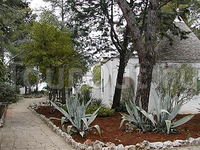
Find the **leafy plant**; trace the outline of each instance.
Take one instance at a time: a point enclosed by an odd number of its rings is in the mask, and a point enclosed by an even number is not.
[[[186,116],[181,119],[176,121],[174,118],[176,117],[180,109],[183,104],[183,102],[179,103],[174,107],[172,107],[170,101],[170,97],[168,96],[165,100],[164,102],[156,103],[155,108],[152,112],[149,112],[149,113],[142,109],[141,101],[137,107],[136,104],[134,102],[130,102],[130,106],[126,104],[126,108],[129,115],[127,114],[121,114],[122,116],[122,120],[120,126],[121,127],[124,122],[124,121],[128,121],[131,125],[133,127],[139,129],[143,131],[150,131],[167,133],[170,134],[168,133],[176,132],[176,127],[181,125],[185,123],[191,119],[194,115],[190,115]]]
[[[81,101],[76,98],[68,98],[67,103],[67,111],[56,105],[54,102],[50,101],[53,106],[62,113],[65,117],[62,117],[61,119],[62,129],[69,134],[71,131],[75,133],[78,133],[83,137],[85,133],[86,133],[94,128],[96,128],[101,135],[100,128],[98,125],[95,125],[91,127],[89,127],[90,125],[94,120],[97,116],[97,114],[100,108],[99,108],[92,114],[86,115],[86,109],[89,104],[91,101],[91,100],[86,103],[86,105],[83,104],[85,103],[81,103],[79,102]],[[67,132],[65,128],[66,124],[69,121],[72,125],[67,125]],[[50,119],[54,119],[56,118],[52,118]]]
[[[78,95],[78,100],[79,98],[80,102],[84,102],[85,104],[92,99],[92,93],[91,88],[93,88],[87,85],[83,85],[81,89],[80,88],[80,93]]]
[[[101,86],[101,66],[102,65],[98,64],[93,68],[93,78],[92,79],[94,83],[98,86]]]
[[[91,104],[91,106],[102,106],[102,99],[92,99]]]
[[[156,92],[161,99],[161,100],[165,98],[167,95],[171,97],[170,98],[172,104],[170,105],[175,105],[183,101],[184,103],[187,102],[192,99],[193,96],[198,94],[197,84],[198,76],[198,72],[196,68],[190,65],[186,64],[178,65],[173,65],[175,64],[172,65],[167,67],[169,68],[164,68],[163,66],[159,66],[155,67],[153,77],[153,82],[156,88],[155,87]]]
[[[120,102],[120,106],[115,109],[117,112],[127,112],[126,106],[126,102],[122,101]]]
[[[13,87],[7,83],[6,82],[4,83],[5,82],[0,82],[0,102],[7,103],[11,103],[15,102],[19,99],[16,91],[14,87]]]
[[[105,117],[112,116],[115,111],[114,109],[110,109],[106,107],[102,106],[99,110],[98,113],[98,117]],[[86,110],[87,115],[88,114],[91,114],[95,112],[99,107],[97,106],[88,106]]]

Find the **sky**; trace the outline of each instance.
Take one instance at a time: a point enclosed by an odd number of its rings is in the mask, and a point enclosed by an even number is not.
[[[52,8],[50,7],[50,3],[49,2],[45,2],[42,0],[28,0],[26,1],[30,2],[30,6],[29,4],[30,8],[34,11],[33,12],[39,15],[41,11],[41,8],[46,8],[44,7],[48,8]]]

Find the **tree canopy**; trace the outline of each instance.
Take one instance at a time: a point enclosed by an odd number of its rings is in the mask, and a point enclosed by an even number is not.
[[[4,51],[9,52],[11,58],[21,51],[19,51],[17,48],[25,39],[26,35],[29,34],[27,29],[26,26],[31,26],[31,22],[35,19],[36,16],[32,14],[32,12],[28,5],[28,3],[20,0],[14,0],[16,1],[11,0],[7,0],[5,1],[1,1],[0,4],[0,30],[0,43],[1,55],[3,59],[4,57]]]
[[[55,16],[48,12],[44,12],[39,22],[34,22],[33,27],[30,34],[29,41],[23,44],[22,48],[24,52],[24,61],[26,65],[37,66],[42,74],[42,78],[47,81],[48,84],[51,89],[61,89],[65,87],[69,87],[69,73],[70,69],[79,68],[77,69],[82,69],[83,72],[86,71],[86,67],[84,61],[79,53],[74,50],[74,46],[71,37],[71,33],[66,30],[68,29],[60,29],[58,22]],[[50,79],[50,81],[47,80]]]

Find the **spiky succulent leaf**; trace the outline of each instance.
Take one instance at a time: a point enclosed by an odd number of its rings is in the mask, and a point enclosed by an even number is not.
[[[87,118],[82,118],[82,120],[86,128],[88,128],[88,123]]]
[[[172,111],[170,117],[169,115],[167,119],[170,120],[174,119],[177,115],[181,108],[183,104],[183,102],[181,102],[175,106]]]
[[[138,108],[138,111],[139,109],[141,113],[147,118],[151,121],[154,126],[157,124],[155,120],[154,121],[154,117],[151,113],[147,113],[145,110],[141,109]]]
[[[99,107],[89,118],[88,122],[88,126],[94,121],[97,116],[97,114],[101,107]]]
[[[101,137],[101,131],[99,125],[94,125],[93,128],[96,128],[100,135]]]
[[[68,125],[70,126],[67,126],[67,132],[69,135],[73,126],[72,125]]]
[[[125,103],[126,109],[129,114],[134,122],[137,122],[134,116],[133,117],[133,112],[127,104],[128,103]]]
[[[170,133],[171,123],[171,121],[169,120],[165,120],[167,131],[168,135]]]
[[[195,114],[191,115],[188,115],[181,119],[177,121],[175,121],[173,122],[171,127],[174,128],[183,124],[190,120],[194,115]]]
[[[127,120],[123,118],[121,121],[119,128],[121,128],[124,122],[125,121]]]
[[[65,116],[68,118],[69,116],[69,114],[63,109],[58,106],[52,101],[49,102],[58,110]]]
[[[85,131],[81,131],[81,132],[78,133],[83,137],[85,133]]]

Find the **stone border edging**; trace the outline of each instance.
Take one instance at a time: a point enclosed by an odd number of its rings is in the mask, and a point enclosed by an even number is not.
[[[96,140],[93,145],[88,147],[84,144],[79,143],[74,140],[71,136],[64,132],[52,122],[42,114],[38,114],[35,110],[30,107],[27,108],[36,115],[48,125],[54,132],[65,140],[65,142],[72,146],[73,148],[81,150],[128,150],[147,149],[160,149],[175,148],[184,146],[199,146],[200,144],[200,137],[195,139],[190,137],[188,140],[176,140],[173,142],[169,141],[161,142],[154,142],[152,143],[148,141],[143,141],[142,143],[134,145],[124,146],[121,144],[120,143],[117,147],[115,144],[111,143],[110,142],[106,144],[100,141]]]
[[[0,119],[0,127],[3,127],[5,121],[5,117],[7,110],[8,106],[5,107],[7,108],[5,108],[1,118]]]

